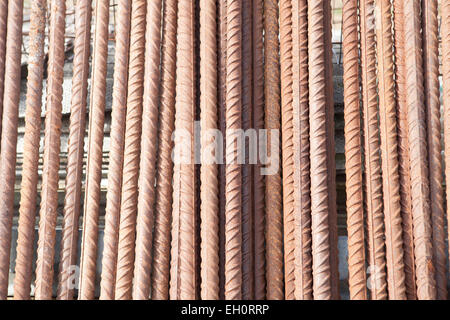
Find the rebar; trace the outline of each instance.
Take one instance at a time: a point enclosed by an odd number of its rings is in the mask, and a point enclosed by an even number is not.
[[[400,208],[397,144],[396,111],[394,93],[393,42],[392,38],[391,5],[390,0],[376,0],[376,26],[378,69],[378,82],[380,118],[381,150],[383,189],[385,222],[387,277],[389,298],[397,300],[406,298],[405,287],[405,278],[403,258],[403,247]]]
[[[216,68],[217,64],[216,43],[216,0],[200,0],[200,104],[201,146],[204,151],[201,168],[200,179],[202,181],[200,194],[201,200],[200,214],[201,220],[201,299],[214,300],[219,299],[219,215],[218,180],[218,167],[214,160],[216,156],[214,145],[216,137],[213,133],[217,128],[217,75]]]
[[[295,241],[294,256],[294,265],[295,285],[294,298],[298,300],[308,300],[312,299],[312,281],[311,214],[310,181],[309,136],[309,99],[308,76],[308,35],[307,4],[307,0],[295,0],[292,2],[293,56],[293,154],[294,160],[293,164],[294,210],[294,237]]]
[[[21,193],[19,211],[17,251],[14,285],[14,299],[22,300],[26,300],[30,299],[31,284],[32,278],[32,261],[34,252],[33,248],[36,223],[36,210],[38,174],[39,150],[43,85],[44,61],[44,39],[46,20],[47,0],[41,0],[32,2],[30,17],[29,61],[28,66],[27,89],[25,123],[23,173],[22,172]]]
[[[360,115],[359,82],[358,45],[358,21],[357,0],[346,0],[343,5],[344,85],[344,98],[345,138],[345,153],[347,208],[348,250],[349,280],[350,300],[367,300],[364,235],[363,187],[362,172],[362,154],[360,132],[361,132]]]
[[[127,88],[130,38],[130,27],[131,5],[130,1],[120,0],[118,3],[116,39],[114,70],[114,82],[112,108],[110,158],[108,177],[108,185],[106,205],[104,239],[104,247],[102,261],[101,288],[100,299],[105,300],[114,299],[115,294],[116,271],[118,252],[118,238],[120,217],[121,191],[123,175],[123,158],[125,134],[125,124],[127,101]]]
[[[49,56],[45,124],[43,166],[41,199],[37,256],[36,269],[35,299],[40,300],[44,300],[51,299],[53,294],[53,270],[56,236],[56,227],[58,200],[58,183],[59,177],[58,173],[60,161],[60,144],[63,88],[64,46],[65,20],[65,1],[59,0],[51,0],[51,6],[50,17]]]
[[[81,248],[80,267],[79,294],[79,299],[90,300],[94,298],[95,289],[96,267],[98,242],[100,198],[101,188],[100,184],[102,172],[102,155],[104,124],[104,118],[106,87],[108,41],[109,1],[96,1],[94,10],[95,26],[93,45],[92,72],[91,81],[91,91],[89,109],[89,126],[85,189],[84,202],[83,228]]]
[[[82,170],[84,151],[84,143],[86,116],[86,109],[88,86],[91,26],[91,1],[87,0],[77,1],[75,11],[75,30],[74,53],[72,87],[72,94],[69,135],[68,158],[66,178],[66,190],[64,206],[64,215],[60,257],[58,289],[57,298],[63,300],[73,299],[74,289],[72,277],[73,269],[77,262],[78,236],[79,219],[81,207],[81,198]]]

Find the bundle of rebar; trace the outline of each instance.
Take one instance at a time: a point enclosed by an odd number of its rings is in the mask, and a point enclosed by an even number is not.
[[[21,82],[23,1],[0,0],[0,132],[0,299],[127,299],[328,300],[347,296],[351,299],[447,299],[447,243],[444,186],[450,186],[450,160],[450,1],[424,0],[343,0],[342,17],[345,161],[346,223],[338,238],[338,198],[336,178],[335,79],[332,38],[332,9],[330,0],[115,0],[114,30],[110,30],[110,0],[76,0],[75,29],[66,166],[60,168],[64,89],[66,6],[65,0],[31,1],[29,26],[22,175],[18,211],[14,204]],[[443,116],[440,99],[439,38],[442,42]],[[114,66],[112,90],[107,90],[108,63]],[[108,95],[112,97],[110,120],[105,118]],[[106,200],[102,195],[106,147]],[[65,204],[57,206],[61,191]],[[348,259],[339,249],[348,249]],[[17,227],[17,245],[13,236]]]

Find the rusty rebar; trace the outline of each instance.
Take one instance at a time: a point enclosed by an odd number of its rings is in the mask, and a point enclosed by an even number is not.
[[[269,0],[264,2],[264,27],[265,37],[264,42],[265,50],[265,68],[264,72],[265,78],[265,95],[266,99],[265,108],[265,127],[268,131],[267,138],[268,144],[267,153],[278,161],[267,165],[274,165],[278,169],[280,148],[279,134],[281,127],[280,86],[279,78],[280,74],[279,57],[278,20],[278,0]],[[280,300],[284,298],[284,274],[279,270],[283,270],[283,250],[282,199],[280,190],[282,189],[281,174],[280,170],[277,170],[274,174],[266,176],[265,200],[267,216],[266,219],[266,275],[267,281],[266,298],[270,300]],[[272,135],[275,134],[276,140],[275,151],[271,147]]]
[[[120,221],[119,230],[118,257],[117,259],[115,297],[116,300],[128,300],[132,298],[133,276],[135,257],[136,223],[138,192],[139,164],[141,148],[141,128],[143,108],[143,97],[145,40],[146,14],[147,5],[145,0],[136,0],[132,1],[131,18],[129,61],[126,117],[123,172]],[[148,135],[154,142],[156,139],[156,131],[153,135],[149,130]],[[154,159],[157,156],[153,154]],[[157,48],[159,54],[159,46]]]
[[[136,244],[135,275],[133,287],[133,299],[148,299],[150,291],[151,256],[152,248],[152,233],[154,217],[154,210],[155,192],[154,188],[156,161],[156,149],[158,113],[160,72],[159,71],[161,34],[161,1],[154,1],[147,4],[147,21],[145,41],[145,55],[144,96],[142,114],[142,124],[141,153],[139,179],[139,190],[137,211],[136,234]],[[129,277],[129,281],[133,280]]]
[[[200,7],[200,106],[201,144],[203,152],[200,176],[201,184],[201,205],[200,209],[201,221],[201,298],[209,300],[219,298],[219,213],[218,182],[218,167],[215,161],[215,138],[214,134],[217,127],[217,75],[216,68],[217,64],[216,43],[216,0],[200,0]]]
[[[77,1],[75,11],[75,30],[74,51],[71,105],[68,152],[67,169],[65,189],[64,215],[62,231],[57,298],[64,300],[73,299],[74,289],[73,281],[71,278],[74,271],[72,267],[76,266],[77,260],[79,218],[81,207],[81,196],[82,170],[84,151],[84,143],[86,116],[86,109],[89,71],[91,16],[91,6],[92,4],[90,0],[85,0],[81,1]]]
[[[397,146],[396,109],[394,93],[393,44],[392,36],[391,7],[390,0],[376,0],[376,33],[377,39],[378,79],[380,118],[382,168],[385,222],[386,249],[388,291],[390,299],[405,299],[405,276],[404,272],[402,231],[400,209]]]
[[[46,109],[44,143],[43,169],[39,229],[39,233],[36,268],[36,278],[35,299],[39,300],[52,298],[53,288],[53,271],[56,231],[55,229],[56,225],[58,201],[58,183],[59,177],[58,173],[60,161],[59,153],[60,149],[61,120],[63,87],[64,45],[65,21],[65,1],[59,0],[52,0],[50,16],[49,56]]]
[[[405,60],[408,115],[409,146],[410,154],[412,207],[414,234],[414,247],[416,271],[417,295],[418,299],[436,299],[436,283],[434,277],[432,238],[432,233],[430,217],[430,196],[428,172],[426,114],[424,102],[422,42],[421,31],[421,21],[420,16],[421,4],[420,0],[404,1],[405,52],[406,56]]]
[[[170,259],[170,241],[172,198],[173,189],[172,188],[173,166],[171,155],[173,144],[172,139],[172,133],[174,129],[175,101],[176,46],[177,16],[177,0],[168,0],[164,2],[163,15],[163,27],[161,59],[161,98],[159,116],[158,152],[156,176],[156,192],[155,217],[151,290],[151,299],[168,299]]]
[[[242,299],[242,244],[241,217],[242,194],[241,167],[237,160],[240,156],[239,135],[239,129],[241,129],[242,101],[242,89],[241,85],[242,75],[241,65],[242,47],[241,30],[242,32],[242,21],[241,16],[242,12],[241,1],[235,0],[229,0],[227,3],[227,37],[226,104],[226,185],[225,194],[226,198],[225,213],[225,299],[230,300]]]
[[[131,1],[119,0],[117,8],[117,24],[115,44],[114,78],[111,127],[110,140],[111,138],[109,157],[108,187],[107,191],[104,238],[104,247],[102,261],[101,288],[100,299],[114,299],[115,294],[116,271],[118,251],[118,239],[120,215],[121,194],[123,167],[123,158],[125,131],[125,123],[127,100],[127,87],[129,54]]]
[[[0,133],[1,131],[1,120],[3,112],[4,88],[5,73],[6,49],[7,24],[8,0],[1,0],[0,3]],[[30,31],[31,32],[31,28]]]
[[[99,217],[102,168],[102,154],[104,127],[104,118],[106,87],[108,41],[109,1],[96,1],[94,12],[95,26],[93,45],[92,71],[91,82],[91,90],[89,110],[89,129],[84,204],[83,227],[80,264],[79,299],[88,300],[94,300],[96,271],[98,232],[98,221]]]
[[[447,200],[447,225],[450,225],[450,208],[448,195],[450,194],[450,121],[450,2],[445,0],[442,4],[441,11],[442,18],[441,27],[442,51],[442,66],[443,88],[444,123],[444,139],[445,171],[445,176]],[[448,238],[450,238],[450,228],[447,229],[448,234]]]
[[[253,199],[254,257],[254,299],[261,300],[265,298],[266,283],[265,272],[265,241],[264,237],[265,217],[264,192],[265,192],[264,177],[261,173],[262,166],[260,161],[254,166],[253,179]],[[264,127],[264,64],[263,41],[263,12],[264,0],[253,0],[253,20],[252,22],[253,32],[252,36],[253,46],[253,126],[256,131],[258,135]]]
[[[3,109],[1,135],[0,176],[3,182],[0,186],[0,300],[7,299],[9,272],[12,224],[13,216],[16,153],[18,117],[20,95],[20,78],[21,56],[22,32],[23,1],[8,1],[8,10],[6,44],[4,82]]]
[[[408,299],[416,299],[416,281],[414,255],[413,230],[412,217],[411,190],[410,163],[408,132],[408,123],[407,119],[408,109],[406,102],[406,83],[405,54],[404,15],[403,0],[393,0],[394,12],[394,34],[395,56],[396,97],[397,109],[397,132],[398,142],[400,197],[401,212],[402,218],[403,238],[404,260],[405,279],[406,295]]]
[[[295,248],[294,225],[294,189],[293,168],[294,164],[293,143],[293,113],[292,106],[293,102],[292,93],[292,0],[280,0],[279,4],[280,24],[280,41],[281,95],[281,132],[282,150],[283,216],[284,244],[284,255],[285,299],[290,300],[294,299],[295,281],[295,259],[294,254]]]
[[[227,21],[226,17],[227,13],[227,0],[218,1],[218,36],[219,36],[217,49],[218,59],[218,70],[220,70],[218,81],[218,99],[219,105],[218,116],[218,120],[219,129],[223,137],[223,146],[226,146],[226,119],[225,115],[226,109],[226,54],[227,32]],[[225,160],[225,152],[223,152],[223,163],[219,165],[219,296],[223,301],[225,290],[225,210],[226,200],[225,193],[226,185]]]
[[[47,0],[32,1],[30,16],[30,30],[26,105],[25,118],[24,153],[20,203],[19,210],[17,253],[14,283],[14,299],[22,300],[26,300],[30,299],[30,295],[32,276],[32,263],[34,252],[33,246],[35,237],[38,172],[39,150],[43,85],[44,59],[44,48]]]
[[[334,114],[334,82],[333,63],[332,34],[332,16],[331,1],[324,1],[324,25],[325,65],[325,77],[327,112],[327,167],[328,174],[327,179],[328,187],[329,219],[329,232],[330,254],[330,266],[331,298],[334,300],[340,299],[339,282],[339,265],[338,238],[338,228],[336,182],[335,137]]]
[[[433,260],[437,293],[436,298],[440,300],[447,300],[447,278],[446,271],[447,265],[446,260],[445,245],[443,195],[443,185],[441,143],[440,100],[439,67],[438,16],[438,1],[422,1],[422,20],[424,75],[424,86],[425,102],[428,133],[427,137],[429,170],[431,223],[432,225],[432,240]]]
[[[194,43],[195,33],[194,29],[195,21],[195,2],[187,0],[178,1],[177,59],[176,76],[175,128],[178,132],[175,138],[175,158],[173,179],[172,242],[171,254],[170,287],[169,294],[171,299],[195,299],[197,294],[196,265],[195,232],[196,210],[194,148],[195,93],[195,62]]]
[[[295,288],[294,295],[295,299],[302,300],[312,299],[312,275],[311,218],[310,177],[309,142],[309,99],[308,76],[308,35],[307,4],[307,0],[293,0],[292,4],[293,42],[293,151],[294,162],[293,165],[294,193],[294,237],[295,241],[294,256],[295,257],[294,264]]]
[[[378,103],[376,69],[376,62],[374,0],[364,0],[360,2],[360,14],[361,20],[360,25],[361,35],[361,67],[362,89],[363,118],[365,173],[366,209],[367,220],[366,224],[367,228],[367,235],[368,259],[370,274],[369,283],[370,285],[371,299],[376,300],[387,299],[386,267],[384,237],[383,204],[380,151],[380,134],[378,118]]]
[[[359,81],[358,18],[357,0],[346,0],[343,4],[343,38],[344,94],[345,148],[346,188],[346,194],[348,246],[348,255],[349,283],[350,299],[355,300],[363,300],[367,299],[365,257],[364,232],[363,189],[362,170],[362,154],[360,132],[361,132],[360,113]]]
[[[241,167],[242,175],[242,299],[247,300],[254,300],[254,261],[253,250],[254,246],[253,229],[253,167],[250,163],[251,158],[249,154],[252,149],[252,140],[250,135],[247,144],[247,139],[242,142],[245,162]],[[253,92],[252,88],[253,82],[252,61],[253,63],[252,32],[252,1],[244,1],[242,4],[242,129],[246,132],[253,127]]]
[[[332,298],[331,290],[329,228],[329,215],[327,157],[327,109],[325,75],[326,62],[325,57],[324,32],[324,1],[316,1],[308,0],[308,50],[309,72],[309,102],[312,107],[309,114],[310,126],[311,192],[311,213],[313,272],[313,299],[324,300]]]

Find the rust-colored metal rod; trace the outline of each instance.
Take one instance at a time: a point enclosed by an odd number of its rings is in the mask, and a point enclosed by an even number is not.
[[[213,133],[217,128],[217,76],[216,68],[217,64],[216,43],[216,0],[200,0],[200,99],[201,143],[202,149],[205,153],[202,157],[200,177],[201,181],[201,205],[200,209],[201,221],[201,299],[208,300],[219,299],[219,209],[218,186],[218,167],[214,160],[216,156],[214,147],[215,137]]]
[[[267,138],[268,144],[267,153],[270,154],[272,159],[277,159],[278,163],[271,163],[267,165],[278,166],[280,151],[279,137],[276,141],[275,150],[271,148],[272,134],[279,134],[281,127],[280,88],[279,75],[280,77],[279,54],[278,23],[278,0],[268,0],[264,2],[264,27],[265,37],[264,41],[265,61],[265,67],[264,71],[265,77],[265,95],[266,99],[265,108],[265,127],[268,131]],[[282,187],[280,170],[277,170],[274,174],[266,176],[265,200],[267,216],[266,219],[266,277],[267,281],[266,298],[269,300],[280,300],[284,299],[284,273],[279,271],[283,270],[283,250],[282,199],[280,191]]]
[[[433,265],[432,231],[430,217],[430,201],[428,171],[426,117],[424,101],[422,45],[420,12],[422,3],[418,0],[412,0],[404,2],[404,10],[405,46],[406,58],[405,63],[408,113],[409,146],[410,154],[412,209],[414,233],[414,247],[416,270],[417,295],[418,299],[436,299],[436,285]]]
[[[217,54],[218,52],[218,67],[220,71],[218,79],[218,100],[219,104],[218,117],[218,125],[223,137],[223,146],[226,146],[226,119],[225,115],[226,109],[226,54],[227,32],[227,21],[226,17],[227,11],[227,0],[218,0],[218,31],[219,37]],[[219,165],[219,296],[222,301],[224,299],[225,287],[225,207],[226,203],[225,190],[226,186],[225,159],[225,152],[223,152],[223,163]]]
[[[250,158],[249,153],[253,146],[250,145],[251,141],[247,144],[247,138],[243,143],[243,152],[245,152],[244,163],[241,168],[242,180],[242,299],[247,300],[254,300],[254,261],[253,250],[254,246],[253,229],[253,166],[249,162]],[[252,97],[253,93],[252,86],[253,82],[252,63],[252,1],[244,1],[242,4],[242,129],[246,132],[253,127],[253,101]]]
[[[359,83],[358,34],[358,15],[357,0],[346,0],[343,4],[343,29],[344,103],[345,157],[346,179],[346,192],[348,247],[349,289],[351,300],[367,300],[364,235],[363,187],[362,172],[362,154],[360,132],[361,132],[360,115]]]
[[[77,262],[79,218],[81,207],[81,190],[84,148],[84,143],[86,116],[86,110],[89,70],[91,18],[91,0],[77,1],[75,11],[75,33],[71,107],[66,182],[65,186],[66,190],[64,206],[64,217],[62,231],[62,235],[59,270],[59,276],[57,298],[63,300],[73,299],[74,289],[72,277],[73,269]]]
[[[254,299],[261,300],[265,298],[266,283],[265,272],[265,241],[264,237],[265,217],[264,192],[265,194],[264,177],[261,173],[262,167],[260,161],[254,166],[253,179],[253,212],[254,216],[253,220],[254,236]],[[253,0],[253,19],[252,23],[253,31],[252,39],[253,43],[253,126],[258,133],[264,128],[264,64],[263,41],[263,12],[264,0]]]
[[[195,2],[188,0],[178,1],[177,59],[176,77],[175,128],[178,132],[175,137],[175,158],[173,181],[172,239],[170,287],[169,294],[171,299],[195,299],[197,286],[196,271],[195,227],[196,213],[195,175],[194,154],[194,131],[195,109],[195,61],[194,44],[195,34],[194,30],[195,20]]]
[[[387,269],[388,288],[389,298],[396,300],[406,298],[405,287],[405,276],[404,272],[402,230],[400,210],[397,146],[396,111],[394,92],[393,46],[392,39],[391,5],[390,0],[376,0],[376,7],[377,13],[376,20],[377,42],[379,102],[380,114],[381,150],[382,162],[385,223],[386,245]]]
[[[23,1],[8,1],[8,9],[6,47],[4,82],[3,110],[1,134],[0,176],[3,182],[0,186],[0,300],[7,299],[9,272],[11,241],[11,234],[13,214],[16,155],[18,115],[18,109],[20,98],[20,79],[22,32]]]
[[[424,69],[424,87],[426,114],[428,133],[427,137],[428,149],[431,218],[432,230],[432,239],[433,261],[435,271],[435,277],[437,294],[436,298],[440,300],[447,300],[447,280],[445,244],[443,196],[443,185],[441,143],[440,100],[439,67],[438,16],[438,1],[422,1],[423,41]]]
[[[444,148],[445,160],[446,194],[450,195],[450,121],[450,1],[443,1],[441,9],[442,18],[441,27],[442,51],[442,64],[443,86],[444,123],[444,140],[445,150]],[[450,225],[450,204],[449,198],[447,195],[447,225]],[[448,238],[450,238],[450,228],[447,229],[448,234]]]
[[[225,231],[225,299],[230,300],[242,299],[242,242],[241,219],[242,191],[241,168],[238,162],[239,154],[239,130],[241,129],[242,101],[242,89],[241,85],[242,75],[241,65],[242,47],[241,30],[242,32],[242,21],[241,16],[242,12],[241,1],[237,0],[228,0],[227,5],[227,65],[226,88],[226,128],[227,132],[226,143],[226,182]]]
[[[100,299],[107,300],[114,299],[115,295],[116,270],[118,251],[118,240],[120,213],[122,177],[123,171],[123,160],[125,123],[127,100],[127,90],[129,51],[131,1],[119,0],[117,10],[117,19],[116,40],[114,70],[114,79],[112,109],[111,132],[110,136],[111,141],[109,158],[110,158],[108,177],[108,184],[106,204],[104,242],[104,247],[102,261],[101,288]]]
[[[381,300],[387,298],[386,268],[384,238],[383,205],[381,170],[379,125],[378,118],[378,104],[376,68],[375,31],[374,0],[362,0],[360,3],[360,13],[361,21],[360,25],[361,33],[361,56],[362,99],[363,107],[363,123],[365,159],[365,183],[367,215],[367,235],[368,259],[370,274],[369,280],[371,296],[371,300]]]
[[[141,152],[139,179],[139,190],[137,211],[136,240],[136,256],[134,268],[135,274],[133,289],[133,299],[148,299],[150,291],[150,276],[152,259],[151,255],[152,249],[152,233],[154,218],[155,187],[156,149],[159,95],[159,87],[160,75],[159,71],[160,55],[161,31],[161,1],[154,1],[147,4],[147,21],[145,41],[145,55],[144,96],[142,114],[142,125]],[[138,61],[134,67],[138,68]],[[130,277],[127,281],[133,281]]]
[[[159,126],[156,180],[156,195],[154,236],[152,272],[151,281],[151,298],[157,300],[168,299],[169,285],[170,253],[170,237],[171,225],[173,165],[171,155],[173,144],[172,139],[172,133],[174,129],[175,101],[176,46],[177,16],[177,0],[168,0],[164,2],[163,15],[163,24],[161,60],[161,98],[159,114]]]
[[[324,1],[308,0],[308,33],[309,87],[310,117],[310,143],[311,173],[311,214],[313,270],[313,298],[319,300],[327,300],[332,298],[331,281],[329,231],[329,216],[327,158],[327,110],[325,76],[326,63],[325,58],[324,31]]]
[[[89,127],[85,190],[84,201],[83,230],[82,237],[80,265],[79,299],[88,300],[94,299],[95,287],[97,253],[98,237],[98,223],[99,215],[102,167],[102,152],[104,128],[104,118],[106,87],[108,40],[109,1],[96,1],[94,12],[95,26],[93,45],[92,71],[91,82],[91,91],[89,111]]]
[[[395,56],[396,97],[397,109],[397,126],[399,166],[400,200],[402,220],[403,236],[404,261],[405,279],[406,295],[408,299],[416,300],[416,282],[414,252],[412,214],[411,193],[410,160],[408,134],[408,119],[407,121],[408,108],[406,102],[406,85],[405,54],[404,15],[403,0],[393,0],[394,12],[394,34]]]
[[[295,248],[294,225],[294,189],[293,168],[294,164],[293,151],[293,141],[292,78],[292,0],[280,0],[279,4],[280,20],[280,41],[281,95],[281,126],[282,154],[283,210],[284,244],[284,262],[285,284],[285,299],[290,300],[294,299],[295,281],[295,259],[294,254]]]
[[[294,161],[293,165],[294,193],[294,237],[295,241],[294,256],[294,267],[295,285],[294,298],[300,300],[308,300],[312,299],[312,275],[311,218],[310,176],[309,141],[309,110],[308,61],[308,32],[307,9],[307,0],[292,0],[293,58],[293,151]]]
[[[35,300],[52,299],[53,283],[54,250],[56,233],[55,229],[56,225],[58,201],[58,193],[57,195],[59,177],[58,173],[60,160],[59,156],[60,148],[61,120],[63,87],[64,45],[65,15],[65,1],[59,0],[51,0],[48,74],[44,145],[43,171],[39,228],[39,234],[36,269],[36,279]]]
[[[5,75],[6,47],[7,25],[8,1],[8,0],[1,0],[0,3],[0,133],[1,131],[1,120],[3,112],[4,86]],[[30,31],[31,34],[31,28]]]
[[[44,48],[47,0],[32,1],[30,16],[30,29],[26,104],[25,119],[24,150],[23,170],[22,175],[18,228],[17,253],[14,283],[14,299],[21,300],[26,300],[30,299],[30,295],[32,275],[32,263],[34,251],[33,247],[36,222],[36,209],[38,174],[39,148],[41,124],[42,94],[43,90],[44,54]]]
[[[128,300],[132,298],[133,278],[133,274],[135,259],[136,221],[138,193],[139,164],[141,148],[141,133],[144,73],[144,67],[146,15],[147,4],[145,0],[136,0],[132,1],[129,59],[126,123],[122,188],[119,234],[118,255],[116,274],[115,300]],[[149,130],[147,135],[154,141],[156,141],[156,131],[153,135]],[[150,239],[150,252],[151,250],[151,237]],[[155,153],[152,157],[156,158]],[[157,49],[159,54],[159,45]]]
[[[328,175],[327,179],[328,183],[329,223],[330,261],[331,275],[330,279],[331,283],[331,297],[334,301],[340,299],[339,282],[339,271],[338,234],[336,180],[335,139],[334,116],[334,83],[333,64],[332,59],[333,55],[332,46],[332,18],[331,1],[324,1],[324,31],[325,61],[326,65],[325,72],[326,97],[327,105],[327,165]]]

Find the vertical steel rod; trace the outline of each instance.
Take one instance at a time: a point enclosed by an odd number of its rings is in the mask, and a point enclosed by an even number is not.
[[[84,0],[82,1],[77,1],[75,11],[75,32],[72,89],[67,168],[65,189],[64,214],[60,258],[57,299],[66,300],[73,299],[74,289],[73,279],[74,267],[77,263],[78,241],[79,218],[81,207],[81,188],[83,169],[84,143],[86,116],[86,108],[88,87],[91,27],[91,6],[92,4],[90,0]]]
[[[58,173],[60,161],[59,153],[60,149],[61,120],[63,89],[64,46],[65,20],[65,1],[59,0],[51,0],[50,24],[49,55],[46,110],[44,146],[43,170],[39,230],[39,235],[37,255],[35,299],[39,300],[52,298],[53,290],[53,271],[56,231],[55,229],[56,225],[58,201],[58,185],[59,177]]]
[[[94,300],[95,288],[98,236],[98,225],[100,202],[102,168],[104,121],[108,46],[109,0],[104,1],[96,1],[94,10],[95,26],[93,45],[92,72],[91,81],[91,89],[89,111],[89,125],[88,144],[85,188],[82,242],[80,264],[79,299],[86,300]]]
[[[30,16],[30,30],[27,87],[26,107],[25,116],[24,153],[23,167],[21,187],[18,228],[17,253],[14,284],[14,299],[22,300],[26,300],[30,299],[30,295],[32,276],[32,263],[34,252],[34,245],[36,221],[36,210],[38,175],[39,149],[41,125],[41,117],[43,86],[44,60],[44,48],[47,0],[32,1]]]
[[[3,102],[3,110],[1,132],[0,177],[3,182],[0,185],[0,300],[7,299],[9,272],[12,224],[13,218],[14,192],[16,157],[16,149],[18,130],[18,116],[20,97],[21,54],[22,36],[23,1],[8,1],[8,9],[5,62]]]
[[[295,245],[294,254],[295,258],[294,262],[295,288],[294,295],[295,299],[302,300],[307,300],[312,299],[312,275],[311,218],[310,177],[309,144],[309,99],[308,76],[308,32],[307,9],[307,0],[293,0],[292,4],[293,42],[293,144],[294,150],[293,154],[294,158],[293,174],[294,184],[294,227]]]
[[[116,271],[118,251],[118,239],[120,215],[121,193],[123,166],[123,157],[125,134],[125,122],[127,102],[127,89],[129,53],[131,1],[119,0],[117,10],[117,24],[114,69],[114,79],[112,109],[111,131],[110,136],[111,141],[109,157],[110,159],[108,177],[108,183],[105,218],[104,247],[102,261],[101,288],[100,299],[107,300],[114,299],[115,293]]]
[[[343,32],[344,98],[345,146],[346,192],[348,247],[349,288],[351,300],[367,300],[364,235],[363,187],[362,172],[362,154],[360,132],[361,132],[360,115],[359,81],[358,36],[358,15],[357,0],[346,0],[343,4]]]

